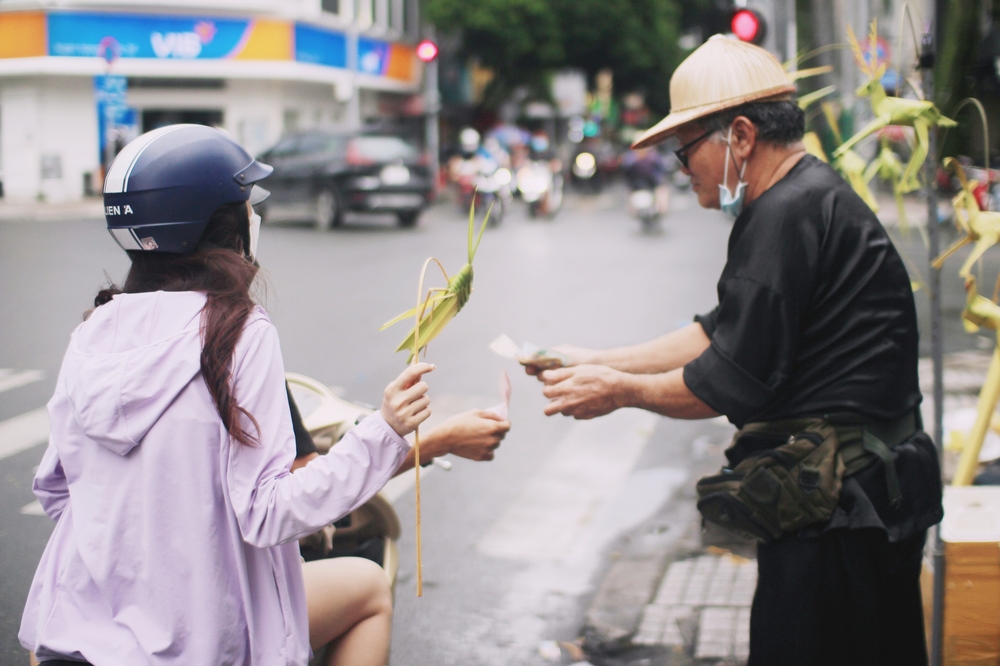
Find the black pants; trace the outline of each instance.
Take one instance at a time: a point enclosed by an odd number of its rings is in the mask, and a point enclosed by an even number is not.
[[[891,545],[883,531],[875,529],[836,529],[810,540],[791,537],[758,547],[759,578],[751,613],[749,666],[926,666],[927,658],[919,577],[925,532]]]

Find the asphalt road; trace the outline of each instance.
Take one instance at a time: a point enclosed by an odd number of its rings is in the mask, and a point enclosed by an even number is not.
[[[580,628],[583,609],[617,539],[659,511],[678,492],[693,485],[688,458],[675,455],[699,437],[699,429],[631,409],[587,424],[541,414],[544,401],[536,382],[508,366],[513,380],[512,431],[492,464],[456,460],[452,472],[431,468],[423,483],[425,594],[414,598],[413,498],[404,480],[394,503],[404,526],[393,644],[393,663],[426,666],[536,663],[541,639],[574,639]],[[518,203],[500,227],[488,229],[475,261],[475,293],[459,317],[428,351],[438,370],[430,377],[436,417],[498,403],[497,379],[506,362],[490,352],[487,345],[502,332],[521,342],[607,346],[640,342],[673,329],[715,304],[715,280],[723,265],[730,224],[718,213],[701,211],[689,196],[676,196],[661,233],[646,235],[624,212],[624,193],[610,192],[593,198],[571,197],[555,221],[528,220]],[[31,477],[45,447],[36,412],[50,396],[68,337],[106,278],[122,279],[128,260],[107,235],[101,219],[0,222],[0,366],[0,410],[0,665],[27,663],[15,636],[28,586],[51,529],[49,518],[32,514]],[[267,277],[261,297],[279,330],[287,370],[306,374],[343,389],[347,398],[376,404],[385,385],[404,367],[405,355],[393,353],[404,328],[378,333],[379,324],[413,305],[419,267],[432,254],[454,272],[466,261],[466,230],[462,213],[449,204],[428,210],[417,229],[399,230],[387,219],[354,219],[343,228],[321,234],[305,226],[264,226],[259,255]]]

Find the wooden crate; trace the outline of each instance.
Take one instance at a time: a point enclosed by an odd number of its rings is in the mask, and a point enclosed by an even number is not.
[[[945,589],[943,663],[947,666],[997,666],[1000,662],[1000,487],[946,487],[944,496],[945,516],[942,525],[942,538],[945,543]]]

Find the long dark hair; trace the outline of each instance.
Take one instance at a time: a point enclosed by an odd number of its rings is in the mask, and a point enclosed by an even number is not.
[[[253,446],[258,438],[244,430],[238,415],[243,414],[252,422],[259,436],[260,429],[256,419],[238,404],[233,393],[231,365],[235,349],[246,321],[255,306],[250,290],[259,269],[247,258],[245,248],[249,246],[248,211],[244,201],[222,206],[214,212],[196,251],[187,255],[140,251],[128,251],[132,264],[123,286],[119,288],[113,285],[101,290],[95,298],[95,308],[107,303],[118,293],[139,293],[157,291],[201,291],[207,294],[207,303],[202,313],[202,335],[201,372],[225,427],[232,438],[244,445]]]

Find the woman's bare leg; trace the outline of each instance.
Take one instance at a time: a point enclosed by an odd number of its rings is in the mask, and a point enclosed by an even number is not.
[[[305,563],[303,567],[309,622],[311,647],[317,651],[326,644],[335,641],[328,655],[327,666],[384,666],[387,659],[391,632],[392,598],[388,580],[383,570],[371,561],[359,558],[336,558]]]

